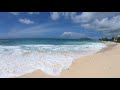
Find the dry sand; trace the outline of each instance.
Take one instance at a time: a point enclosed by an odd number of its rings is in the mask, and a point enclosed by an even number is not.
[[[120,78],[120,44],[116,44],[118,45],[113,45],[108,47],[93,55],[86,56],[79,59],[74,62],[73,63],[69,69],[65,70],[64,69],[60,76],[50,76],[39,70],[32,73],[27,74],[19,77],[20,78]]]

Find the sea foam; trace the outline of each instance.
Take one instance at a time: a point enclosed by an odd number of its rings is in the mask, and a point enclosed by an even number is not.
[[[80,45],[26,45],[8,46],[0,46],[0,77],[14,77],[22,75],[28,73],[30,73],[36,70],[41,70],[47,74],[52,75],[60,75],[61,71],[70,67],[70,66],[74,60],[83,56],[92,54],[97,52],[107,46],[103,43],[88,43],[90,44]]]

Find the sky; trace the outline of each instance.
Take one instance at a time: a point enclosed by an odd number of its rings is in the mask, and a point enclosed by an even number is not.
[[[76,38],[92,38],[97,39],[103,37],[109,37],[116,36],[120,36],[120,12],[0,12],[0,38]]]

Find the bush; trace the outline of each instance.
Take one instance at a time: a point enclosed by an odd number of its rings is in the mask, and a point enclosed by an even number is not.
[[[114,38],[116,37],[111,37],[113,38],[109,39],[105,37],[105,38],[98,39],[101,41],[112,41],[116,42],[120,43],[120,37]],[[114,40],[115,40],[116,41],[114,41]]]

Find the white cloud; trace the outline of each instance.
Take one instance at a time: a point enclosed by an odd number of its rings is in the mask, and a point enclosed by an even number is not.
[[[56,20],[60,18],[60,13],[58,12],[50,12],[50,16],[52,20]]]
[[[95,19],[94,21],[87,23],[85,23],[81,24],[81,26],[87,29],[93,29],[97,31],[100,31],[106,34],[107,35],[113,35],[111,36],[115,35],[119,35],[120,33],[120,15],[116,15],[118,16],[114,16],[110,18],[105,18],[99,19],[101,20]]]
[[[61,12],[61,16],[63,16],[67,19],[72,19],[76,16],[77,12]],[[59,13],[60,13],[60,12],[59,11]]]
[[[77,16],[77,13],[73,19],[74,22],[79,23],[89,23],[97,19],[100,20],[104,18],[109,18],[117,15],[120,14],[120,12],[82,12],[82,14],[78,14]]]
[[[25,13],[31,15],[37,15],[41,13],[39,12],[10,12],[10,14],[16,15],[20,15],[21,13]]]
[[[57,20],[62,16],[66,18],[67,19],[71,18],[72,20],[73,18],[76,14],[76,12],[50,12],[50,16],[52,20]]]
[[[84,13],[77,15],[77,14],[73,17],[72,21],[73,19],[73,22],[78,23],[84,23],[88,22],[92,20],[94,16],[93,17],[94,13],[93,11],[92,13],[86,12],[82,12]]]
[[[19,12],[9,12],[14,15],[19,15],[21,13]]]
[[[29,12],[27,13],[31,15],[35,14],[39,14],[39,12]]]
[[[82,33],[72,32],[65,32],[59,37],[64,38],[68,38],[72,39],[79,38],[85,38],[86,36],[86,35]]]
[[[88,24],[83,24],[83,27],[87,28],[91,28],[101,31],[106,31],[106,30],[110,31],[120,29],[120,15],[113,17],[109,19],[110,18],[104,18],[101,20],[99,20],[97,19],[92,22]]]
[[[21,19],[23,18],[19,19],[19,23],[20,22],[24,24],[34,24],[34,21],[33,21],[29,19],[25,18]]]

